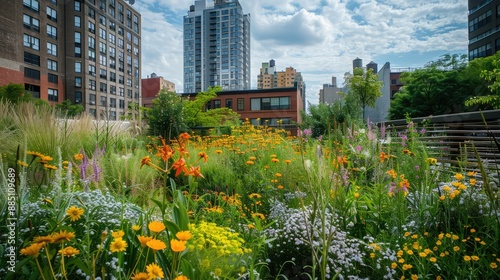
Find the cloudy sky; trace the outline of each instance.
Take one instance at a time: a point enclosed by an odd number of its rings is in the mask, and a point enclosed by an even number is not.
[[[270,0],[240,0],[244,13],[251,13],[251,62],[252,88],[256,88],[256,78],[262,63],[274,58],[278,72],[290,66],[301,72],[306,83],[307,101],[317,105],[319,90],[324,83],[331,83],[331,77],[336,75],[338,86],[342,86],[344,73],[352,70],[352,60],[358,57],[363,59],[363,66],[373,61],[379,64],[379,69],[386,62],[391,62],[391,68],[408,67],[420,67],[444,54],[467,54],[467,0]],[[195,0],[136,0],[133,7],[142,14],[142,75],[144,79],[153,72],[175,83],[177,92],[183,92],[183,53],[182,20]]]

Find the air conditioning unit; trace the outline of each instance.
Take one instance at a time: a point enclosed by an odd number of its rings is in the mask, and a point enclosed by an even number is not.
[[[91,105],[95,105],[95,101],[89,101],[90,106]]]

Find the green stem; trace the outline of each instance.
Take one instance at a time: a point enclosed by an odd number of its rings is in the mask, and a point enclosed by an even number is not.
[[[37,256],[35,259],[36,263],[41,275],[42,279],[45,280],[44,274],[39,263],[38,258]]]

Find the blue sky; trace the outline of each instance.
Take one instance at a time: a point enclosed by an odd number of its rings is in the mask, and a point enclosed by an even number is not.
[[[359,56],[365,65],[372,61],[379,63],[379,68],[386,62],[390,62],[392,68],[401,67],[420,67],[444,54],[467,54],[467,0],[272,0],[240,0],[244,12],[251,14],[251,54],[252,88],[256,87],[256,78],[262,63],[274,59],[279,72],[290,65],[302,73],[307,87],[307,101],[317,105],[319,90],[323,84],[331,82],[331,76],[337,76],[338,86],[342,86],[344,73],[352,71],[352,60]],[[182,20],[195,0],[137,0],[133,6],[142,16],[142,76],[145,78],[153,72],[175,83],[178,92],[182,92],[183,69]]]

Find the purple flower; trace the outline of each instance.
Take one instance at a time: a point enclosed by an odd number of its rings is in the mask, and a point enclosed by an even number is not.
[[[358,145],[355,147],[356,151],[360,152],[362,150],[362,146]]]

